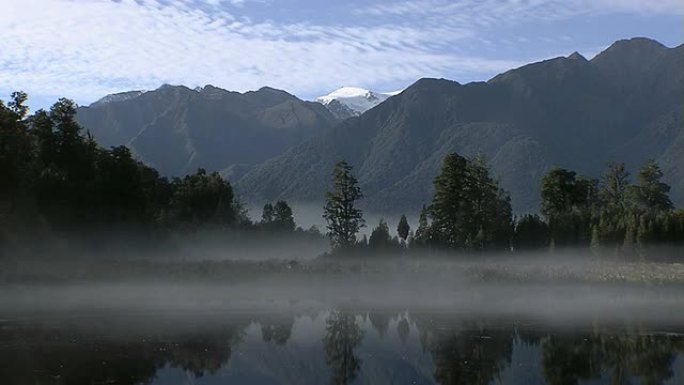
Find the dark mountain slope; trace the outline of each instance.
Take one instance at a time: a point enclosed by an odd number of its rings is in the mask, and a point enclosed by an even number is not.
[[[222,170],[238,164],[243,168],[280,154],[286,149],[322,131],[334,122],[332,115],[321,104],[302,101],[283,91],[267,88],[245,93],[229,92],[209,85],[197,91],[180,86],[163,86],[157,90],[121,98],[115,96],[79,109],[78,121],[90,131],[101,144],[108,146],[125,144],[130,147],[139,158],[166,175],[181,175],[201,167],[213,170]]]
[[[354,166],[366,196],[365,206],[384,211],[415,211],[430,199],[433,177],[437,174],[443,155],[455,151],[465,155],[483,154],[487,156],[495,173],[512,196],[514,207],[518,212],[537,210],[539,178],[552,166],[568,167],[596,177],[609,159],[624,160],[632,170],[649,157],[661,159],[669,182],[678,187],[673,190],[675,201],[682,203],[682,185],[675,178],[682,173],[683,165],[681,110],[684,91],[681,47],[670,49],[646,38],[618,42],[590,61],[577,54],[532,64],[499,75],[489,81],[463,85],[448,80],[422,79],[403,92],[357,118],[346,120],[328,132],[309,140],[247,173],[238,185],[243,195],[261,199],[321,200],[326,189],[332,164],[344,158]]]

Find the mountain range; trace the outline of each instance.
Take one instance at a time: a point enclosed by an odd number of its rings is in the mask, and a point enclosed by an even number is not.
[[[510,192],[516,213],[538,211],[540,177],[553,166],[565,167],[596,178],[609,160],[623,161],[633,173],[647,158],[656,158],[665,173],[665,180],[673,187],[672,198],[679,205],[684,203],[684,128],[681,121],[684,108],[684,44],[671,49],[651,39],[639,38],[618,41],[589,61],[578,53],[534,63],[502,73],[487,81],[464,84],[444,79],[421,79],[395,96],[348,88],[319,99],[322,104],[302,101],[287,93],[267,88],[252,93],[238,94],[208,86],[201,90],[167,86],[156,90],[79,109],[79,121],[105,145],[128,144],[142,160],[170,175],[181,174],[199,166],[224,171],[244,198],[257,202],[266,200],[321,201],[329,186],[330,172],[336,162],[345,158],[354,168],[365,196],[363,206],[382,212],[415,212],[431,200],[432,182],[446,153],[455,152],[466,155],[484,154],[503,187]],[[354,112],[351,101],[369,100],[366,95],[379,99]],[[334,110],[337,104],[351,111],[346,118]]]
[[[201,167],[211,170],[221,171],[232,180],[238,178],[242,172],[250,167],[282,153],[288,148],[332,126],[337,121],[322,104],[303,101],[286,92],[266,87],[256,91],[244,93],[231,92],[209,85],[196,89],[179,86],[165,85],[156,90],[146,92],[135,91],[107,96],[89,106],[78,108],[77,119],[104,146],[128,145],[139,159],[160,171],[163,175],[180,176]]]

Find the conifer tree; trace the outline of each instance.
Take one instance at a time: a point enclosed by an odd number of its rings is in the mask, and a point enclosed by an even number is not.
[[[412,247],[417,246],[424,246],[428,245],[431,241],[431,230],[428,221],[428,211],[427,206],[423,205],[421,211],[419,218],[419,224],[414,237],[414,242],[411,243]]]
[[[659,213],[669,211],[674,209],[669,197],[670,186],[661,181],[663,174],[658,165],[654,160],[647,160],[637,175],[637,184],[633,186],[631,195],[637,207],[641,210],[650,215],[655,215]]]
[[[359,231],[365,225],[361,210],[355,207],[355,203],[363,197],[357,180],[352,173],[352,168],[346,161],[342,161],[336,164],[332,175],[333,191],[326,193],[326,203],[323,216],[327,223],[328,235],[330,238],[333,249],[348,249],[355,245],[356,241],[356,235]]]
[[[455,153],[445,156],[441,172],[434,180],[435,192],[429,211],[432,221],[432,229],[440,244],[449,248],[468,249],[482,249],[494,247],[509,249],[512,232],[512,213],[508,196],[490,176],[488,167],[482,158],[467,159]]]
[[[273,220],[279,230],[284,231],[294,231],[295,227],[295,223],[292,210],[290,206],[286,202],[281,200],[282,201],[277,201],[273,209]]]
[[[273,222],[274,218],[274,209],[272,203],[269,202],[264,205],[262,212],[262,216],[261,223],[264,225],[269,225]]]
[[[379,249],[388,248],[391,244],[391,236],[389,232],[389,227],[387,223],[384,219],[380,219],[378,226],[374,228],[368,240],[368,246],[375,249]]]
[[[406,243],[410,230],[410,226],[405,215],[402,215],[398,224],[397,229],[397,233],[399,236],[403,244],[407,244]]]
[[[617,215],[622,214],[626,208],[627,198],[627,191],[630,185],[629,174],[626,170],[624,163],[609,162],[603,175],[601,175],[599,197],[608,210]]]

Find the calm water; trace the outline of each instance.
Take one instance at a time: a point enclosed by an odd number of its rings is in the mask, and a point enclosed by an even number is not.
[[[601,324],[549,325],[539,321],[520,321],[466,318],[447,314],[410,314],[406,312],[382,312],[323,310],[289,315],[232,311],[207,313],[189,312],[131,312],[106,312],[6,319],[0,322],[0,383],[5,384],[293,384],[548,384],[684,384],[684,336],[674,327],[624,323]]]

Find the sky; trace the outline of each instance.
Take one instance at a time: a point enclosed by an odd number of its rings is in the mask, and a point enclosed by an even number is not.
[[[653,38],[670,47],[684,43],[684,2],[680,0],[342,0],[0,0],[0,98],[6,100],[13,90],[29,92],[31,110],[49,107],[58,97],[68,97],[85,106],[107,94],[131,90],[153,90],[164,84],[185,85],[192,88],[209,84],[230,90],[242,92],[268,86],[286,90],[304,99],[311,99],[343,86],[358,86],[381,92],[401,90],[422,77],[446,78],[462,82],[486,80],[501,72],[530,62],[579,52],[589,59],[616,40],[640,36]]]

